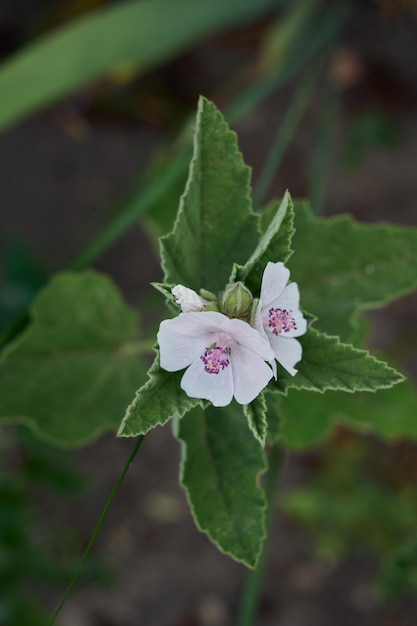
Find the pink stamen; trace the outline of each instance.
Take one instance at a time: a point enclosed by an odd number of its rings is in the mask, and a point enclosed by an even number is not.
[[[228,357],[230,354],[230,347],[223,347],[216,345],[211,348],[206,348],[204,353],[200,358],[203,362],[205,371],[210,374],[219,374],[219,372],[227,367],[231,363]]]
[[[292,316],[292,311],[284,309],[276,308],[270,308],[268,314],[268,323],[269,327],[275,335],[279,335],[282,331],[286,333],[297,328],[294,318]]]

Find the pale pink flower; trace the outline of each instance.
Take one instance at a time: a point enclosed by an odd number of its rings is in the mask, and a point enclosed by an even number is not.
[[[265,361],[273,361],[274,355],[268,342],[258,331],[242,320],[229,318],[221,313],[212,311],[182,313],[173,319],[163,321],[158,332],[158,341],[160,349],[160,366],[167,371],[175,371],[187,368],[181,380],[181,388],[191,397],[207,399],[215,406],[226,406],[231,402],[233,397],[241,404],[247,404],[256,398],[272,377],[272,371]]]
[[[255,318],[255,327],[263,336],[267,337],[276,359],[293,377],[298,372],[293,366],[302,359],[302,345],[294,338],[305,334],[307,327],[307,322],[299,308],[299,291],[296,283],[288,283],[290,272],[282,262],[273,263],[269,262],[264,271],[261,288],[260,300]]]

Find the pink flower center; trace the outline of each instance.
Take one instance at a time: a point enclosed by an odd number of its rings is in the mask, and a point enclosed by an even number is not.
[[[230,352],[230,347],[223,347],[216,345],[210,348],[206,348],[204,353],[200,357],[204,364],[204,368],[207,373],[212,374],[219,374],[219,372],[229,366],[230,362],[229,358]]]
[[[294,318],[292,316],[292,312],[293,311],[279,308],[270,308],[268,314],[268,325],[269,327],[275,335],[279,335],[282,331],[286,333],[297,328]]]

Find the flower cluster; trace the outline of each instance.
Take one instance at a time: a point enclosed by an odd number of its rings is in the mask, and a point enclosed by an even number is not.
[[[192,290],[180,285],[173,287],[172,292],[182,311],[178,317],[161,322],[158,334],[161,367],[169,372],[187,368],[181,380],[181,387],[189,396],[210,400],[214,406],[226,406],[235,398],[240,404],[246,404],[255,399],[276,373],[276,360],[292,375],[296,374],[295,364],[302,359],[302,346],[296,338],[306,332],[307,323],[299,308],[299,291],[296,283],[288,283],[290,272],[281,262],[273,263],[269,262],[264,270],[259,301],[255,299],[241,282],[230,286],[215,305],[214,298],[204,299]]]

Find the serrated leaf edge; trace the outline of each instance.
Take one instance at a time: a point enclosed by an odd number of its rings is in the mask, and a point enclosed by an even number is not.
[[[146,434],[156,426],[162,426],[175,416],[182,417],[190,410],[196,406],[200,405],[203,406],[203,402],[201,399],[188,397],[190,402],[190,406],[179,412],[177,411],[166,417],[162,417],[147,429],[141,430],[137,432],[128,434],[125,432],[132,407],[137,401],[140,395],[152,386],[152,380],[154,373],[154,368],[161,369],[159,365],[159,351],[155,348],[156,356],[154,361],[147,373],[148,379],[145,384],[140,387],[136,392],[133,400],[129,405],[117,431],[116,437],[133,437]],[[161,370],[167,373],[165,385],[169,382],[170,377],[178,374],[178,372],[168,372]],[[163,385],[161,385],[155,389],[155,392],[152,397],[157,394]]]
[[[181,455],[179,477],[179,481],[184,490],[187,502],[193,519],[198,530],[208,536],[210,540],[218,549],[221,553],[229,556],[234,560],[245,565],[250,569],[255,570],[263,549],[263,544],[267,536],[266,527],[266,518],[267,504],[265,492],[261,486],[261,477],[268,469],[266,457],[263,454],[264,466],[256,475],[256,486],[263,501],[262,512],[263,516],[262,521],[262,534],[259,539],[259,548],[256,554],[254,563],[251,563],[247,560],[240,558],[220,545],[220,544],[212,535],[209,529],[205,528],[200,522],[190,497],[188,489],[183,480],[184,469],[187,458],[187,443],[179,437],[179,419],[175,417],[173,423],[173,431],[175,438],[179,441],[181,448]]]
[[[173,226],[171,231],[159,239],[159,244],[161,264],[164,274],[164,283],[167,276],[166,259],[166,248],[164,242],[176,233],[178,227],[183,214],[185,210],[185,204],[184,200],[188,193],[191,184],[193,180],[193,174],[196,169],[198,156],[200,120],[206,106],[212,107],[218,120],[219,125],[221,125],[234,140],[234,147],[237,155],[241,162],[242,168],[246,169],[248,173],[247,180],[245,187],[245,194],[248,206],[248,212],[252,213],[257,219],[259,231],[259,215],[253,211],[250,178],[251,168],[246,164],[244,160],[238,144],[238,136],[236,132],[231,129],[222,114],[212,102],[203,96],[199,96],[196,120],[196,127],[192,159],[190,162],[189,171],[184,191],[180,198],[179,206]],[[200,285],[200,288],[205,287],[205,285]],[[171,262],[174,264],[171,257]]]
[[[234,264],[229,282],[235,282],[237,277],[244,282],[265,253],[266,253],[273,238],[277,235],[286,216],[288,211],[292,211],[294,206],[289,191],[286,190],[278,208],[268,227],[265,232],[261,235],[260,240],[256,248],[247,262],[243,265]],[[292,214],[291,220],[290,237],[290,242],[295,231],[294,226],[294,218]],[[291,247],[285,258],[279,259],[284,263],[290,258],[293,253]],[[278,223],[274,224],[275,220]]]
[[[259,432],[252,418],[252,412],[248,409],[252,404],[243,405],[243,411],[245,416],[246,416],[249,428],[257,441],[258,441],[263,449],[265,445],[267,438],[268,423],[266,415],[267,410],[266,401],[263,393],[261,393],[259,397],[255,398],[263,403],[263,417],[262,421],[264,428],[264,436]]]
[[[352,352],[357,353],[364,357],[368,358],[375,363],[383,365],[386,372],[395,375],[396,379],[389,383],[384,383],[374,389],[370,389],[366,387],[357,387],[354,389],[343,388],[333,385],[329,385],[323,389],[314,389],[304,386],[294,386],[288,383],[283,390],[279,385],[279,373],[277,383],[273,386],[268,386],[268,391],[275,393],[280,393],[286,397],[288,389],[306,390],[315,393],[324,393],[327,391],[342,391],[347,393],[364,392],[375,393],[380,389],[387,389],[406,380],[406,377],[385,362],[377,358],[367,350],[357,348],[351,344],[342,342],[338,336],[326,334],[310,327],[308,332],[314,332],[317,336],[335,341],[336,345],[350,348]],[[302,342],[302,338],[298,338]],[[294,378],[296,380],[297,373]],[[289,381],[292,379],[285,379]]]

